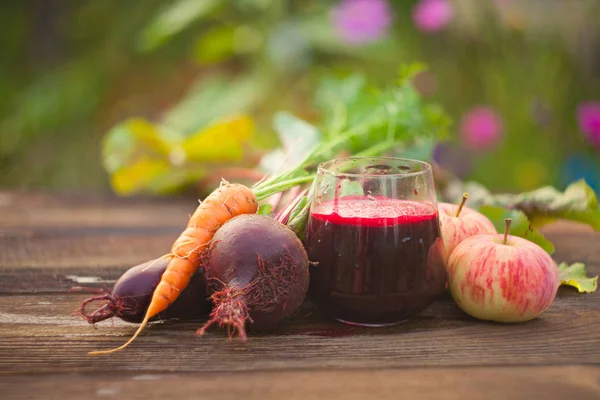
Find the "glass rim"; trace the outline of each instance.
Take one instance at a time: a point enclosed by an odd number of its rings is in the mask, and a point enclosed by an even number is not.
[[[336,177],[377,177],[381,178],[386,177],[408,177],[431,173],[432,169],[432,165],[424,161],[413,159],[397,157],[375,156],[376,157],[364,156],[351,156],[332,159],[319,163],[317,171]],[[331,169],[332,165],[339,162],[349,162],[362,160],[366,160],[370,159],[375,161],[379,160],[386,161],[403,161],[413,165],[420,165],[424,167],[424,169],[420,171],[412,171],[386,174],[364,173],[356,173],[335,171]]]

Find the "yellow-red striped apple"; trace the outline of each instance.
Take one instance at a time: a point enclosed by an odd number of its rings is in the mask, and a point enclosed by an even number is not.
[[[555,298],[560,281],[557,268],[553,260],[541,247],[523,238],[507,235],[510,223],[508,220],[506,234],[484,235],[476,235],[465,240],[454,249],[447,263],[450,293],[458,306],[468,314],[478,319],[502,322],[524,322],[537,317],[549,307]]]
[[[457,245],[467,238],[479,234],[496,234],[497,232],[493,224],[487,217],[473,209],[464,206],[468,197],[465,192],[462,202],[460,206],[449,203],[438,203],[438,211],[440,222],[440,226],[445,250],[446,260],[450,257],[450,255]]]

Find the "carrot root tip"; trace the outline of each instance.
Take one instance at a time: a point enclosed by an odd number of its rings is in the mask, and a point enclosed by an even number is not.
[[[101,355],[110,354],[121,350],[125,348],[135,340],[146,326],[149,321],[149,319],[154,315],[148,312],[140,325],[135,333],[126,343],[119,347],[113,349],[101,351],[96,351],[88,352],[88,355]]]

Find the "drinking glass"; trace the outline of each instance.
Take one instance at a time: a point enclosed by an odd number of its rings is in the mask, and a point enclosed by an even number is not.
[[[446,279],[443,244],[441,239],[432,169],[428,163],[414,160],[384,157],[352,157],[332,160],[319,165],[309,219],[306,243],[310,260],[315,263],[311,268],[310,297],[315,304],[330,316],[345,323],[367,326],[384,326],[399,323],[421,312],[445,291]]]

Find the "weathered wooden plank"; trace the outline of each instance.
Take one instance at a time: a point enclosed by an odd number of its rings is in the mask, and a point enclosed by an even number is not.
[[[171,230],[166,232],[152,233],[123,234],[117,233],[109,233],[101,235],[81,234],[82,235],[64,237],[58,236],[50,236],[30,238],[4,238],[1,245],[0,264],[2,270],[25,268],[45,268],[49,270],[83,267],[121,266],[132,262],[145,261],[153,257],[168,253],[173,242],[180,232]]]
[[[81,278],[81,282],[97,286],[112,282],[129,267],[167,253],[173,241],[184,227],[189,213],[196,207],[196,201],[191,198],[186,200],[105,198],[77,195],[54,196],[0,192],[0,293],[66,291]]]
[[[600,232],[593,232],[590,227],[574,223],[561,222],[549,225],[541,230],[556,246],[556,252],[551,256],[558,262],[583,262],[595,274],[599,274],[600,258]]]
[[[247,345],[227,341],[222,333],[213,331],[203,338],[193,336],[201,322],[154,324],[126,351],[106,357],[88,357],[86,351],[119,346],[133,332],[135,325],[118,322],[101,324],[96,331],[83,321],[68,315],[84,297],[80,294],[7,295],[16,292],[64,292],[77,283],[89,286],[108,284],[130,266],[160,255],[167,251],[195,204],[149,200],[97,199],[93,198],[16,195],[7,200],[6,194],[0,193],[0,347],[0,374],[59,373],[136,371],[140,373],[240,371],[293,371],[322,368],[363,368],[575,364],[600,364],[600,294],[578,295],[563,289],[553,307],[539,320],[511,326],[476,321],[463,314],[448,299],[438,302],[413,320],[400,326],[382,329],[368,329],[346,326],[325,320],[312,306],[304,306],[299,316],[270,335],[252,336]],[[557,244],[556,261],[585,261],[591,274],[600,274],[599,234],[569,224],[549,226],[545,231]],[[97,277],[99,282],[85,282],[86,278]],[[317,385],[324,385],[334,379],[330,377]],[[471,370],[460,369],[468,378]],[[563,393],[555,388],[549,393]],[[90,375],[76,379],[93,379]],[[425,376],[413,378],[422,381]]]
[[[66,291],[75,285],[82,284],[103,285],[111,283],[130,267],[163,255],[169,251],[172,243],[180,232],[173,230],[155,232],[139,233],[122,232],[97,234],[86,233],[75,236],[40,235],[29,238],[24,237],[0,239],[0,293]]]
[[[152,375],[135,373],[91,375],[29,376],[0,378],[4,400],[37,399],[52,400],[75,399],[83,400],[100,398],[154,400],[179,399],[242,399],[253,400],[286,399],[290,400],[321,399],[412,399],[449,400],[478,399],[492,400],[499,399],[557,399],[574,398],[579,400],[598,399],[600,392],[600,367],[579,366],[555,367],[510,367],[466,368],[325,370],[282,372],[273,371],[219,374],[213,373]]]
[[[422,367],[504,365],[589,364],[600,364],[600,301],[597,295],[577,295],[567,290],[561,290],[561,294],[547,313],[540,319],[523,324],[507,325],[476,321],[466,316],[448,300],[438,302],[413,320],[399,326],[381,329],[351,327],[329,321],[313,308],[305,305],[298,317],[288,322],[270,335],[253,335],[247,344],[228,341],[222,332],[213,330],[203,338],[193,335],[202,322],[154,324],[127,350],[107,356],[89,357],[87,351],[114,347],[123,343],[135,330],[135,325],[117,322],[114,327],[108,321],[99,325],[96,330],[83,321],[68,315],[84,296],[50,294],[31,296],[0,296],[0,373],[56,373],[128,371],[132,370],[159,373],[171,371],[186,372],[208,371],[293,370],[329,367],[344,368]]]
[[[63,195],[52,195],[29,193],[0,192],[0,228],[7,229],[13,229],[32,233],[41,228],[97,227],[110,226],[136,226],[141,227],[164,226],[180,227],[185,225],[187,215],[195,209],[197,203],[192,197],[185,199],[134,198],[102,197],[81,194]]]

